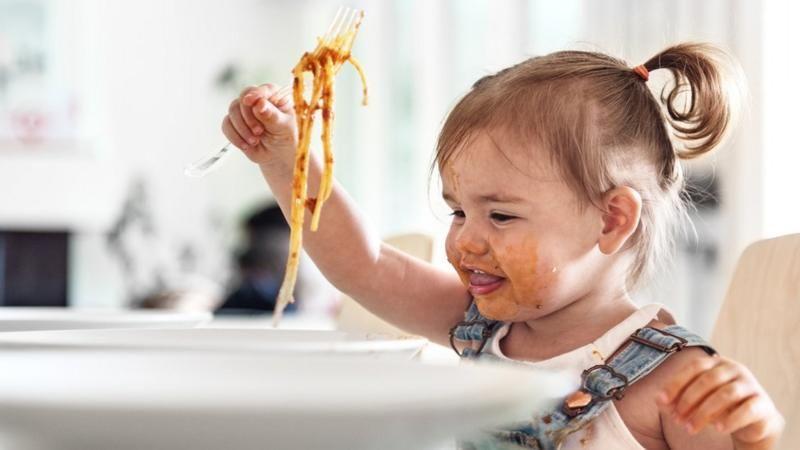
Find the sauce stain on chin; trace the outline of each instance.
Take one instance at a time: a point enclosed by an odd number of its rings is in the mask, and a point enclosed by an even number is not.
[[[480,298],[476,298],[476,304],[480,313],[488,319],[497,320],[509,320],[515,317],[519,311],[519,307],[516,303],[499,299],[493,300],[482,297]]]

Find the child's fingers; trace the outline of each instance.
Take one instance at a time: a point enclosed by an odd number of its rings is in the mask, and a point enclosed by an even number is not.
[[[254,136],[258,137],[264,132],[263,128],[252,112],[252,107],[246,106],[243,102],[239,102],[240,111],[243,119]]]
[[[674,410],[680,417],[685,417],[695,408],[708,396],[723,386],[737,378],[740,374],[736,366],[726,361],[720,361],[718,364],[705,371],[700,373],[689,385],[684,387],[681,393],[673,400]]]
[[[282,97],[277,97],[273,96],[272,102],[282,113],[289,114],[293,108],[292,95],[291,91]]]
[[[723,385],[709,395],[687,415],[685,416],[687,431],[694,433],[702,429],[710,423],[725,415],[727,411],[735,407],[754,394],[753,390],[749,388],[747,384],[739,381],[735,381]]]
[[[763,403],[760,400],[758,395],[753,395],[742,402],[729,413],[717,420],[719,431],[726,434],[735,434],[738,439],[748,442],[756,442],[766,436],[769,432],[766,421],[762,420],[765,412]],[[758,422],[764,422],[758,426]]]
[[[253,112],[257,119],[268,128],[283,125],[288,117],[284,112],[280,110],[271,102],[263,98],[256,102],[252,109]]]
[[[768,444],[777,440],[785,426],[785,422],[783,418],[765,393],[761,392],[748,398],[723,417],[717,420],[717,429],[726,434],[731,434],[735,441],[749,444],[758,443],[757,448],[770,449],[774,447]]]
[[[266,83],[256,87],[247,88],[240,97],[245,106],[253,107],[258,100],[262,98],[270,98],[273,94],[279,90],[277,85],[270,83]]]
[[[684,389],[689,386],[692,381],[704,372],[719,364],[720,358],[710,357],[700,357],[693,360],[679,371],[677,375],[665,385],[662,393],[659,397],[659,402],[663,405],[671,404],[680,396]]]
[[[228,116],[233,127],[238,133],[250,146],[254,146],[258,144],[258,140],[257,136],[253,134],[250,128],[245,121],[242,115],[238,99],[232,102],[229,107],[229,112]]]
[[[223,119],[222,128],[223,133],[227,138],[230,142],[238,148],[245,151],[249,149],[249,145],[239,134],[234,127],[228,115]]]
[[[262,96],[261,91],[261,86],[249,86],[243,90],[239,97],[242,103],[246,106],[252,107],[256,100]]]
[[[249,86],[242,91],[239,97],[239,103],[240,111],[245,122],[255,136],[259,136],[263,131],[263,129],[250,110],[254,101],[254,98],[257,98],[259,94],[259,87],[255,86]]]

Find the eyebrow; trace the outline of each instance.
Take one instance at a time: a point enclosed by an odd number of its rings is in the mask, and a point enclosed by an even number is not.
[[[477,199],[483,203],[521,203],[525,201],[525,199],[521,197],[511,195],[495,193],[490,194],[482,195]],[[444,200],[455,203],[456,202],[452,195],[446,192],[443,192],[442,196]]]
[[[525,201],[524,198],[512,195],[494,193],[482,196],[478,199],[483,202],[506,203],[521,203]]]

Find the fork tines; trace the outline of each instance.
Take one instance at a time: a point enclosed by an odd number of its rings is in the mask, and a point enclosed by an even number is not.
[[[363,12],[357,9],[353,9],[348,7],[339,7],[335,16],[326,33],[320,40],[319,48],[326,46],[330,46],[335,40],[347,34],[359,25]]]

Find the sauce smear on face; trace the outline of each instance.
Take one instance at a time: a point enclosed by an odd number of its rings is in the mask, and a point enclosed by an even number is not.
[[[543,310],[547,288],[551,286],[555,275],[553,271],[539,270],[538,243],[534,238],[527,238],[519,244],[513,245],[495,245],[491,241],[493,267],[498,267],[505,278],[501,281],[501,286],[484,295],[476,295],[476,303],[481,314],[489,318],[497,320],[513,320],[523,309]]]

